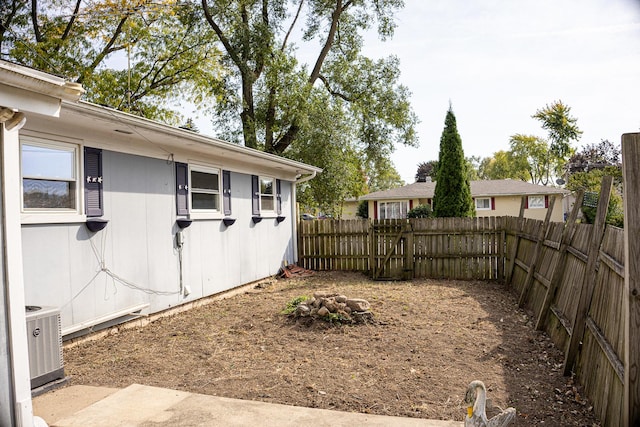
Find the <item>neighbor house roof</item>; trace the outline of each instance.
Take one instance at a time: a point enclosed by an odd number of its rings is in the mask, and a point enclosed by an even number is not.
[[[517,180],[505,179],[507,180],[487,180],[471,181],[470,185],[472,197],[509,196],[534,195],[567,194],[570,192],[560,188],[543,186]],[[380,200],[433,198],[435,190],[436,182],[416,182],[411,184],[398,188],[370,193],[360,197],[360,200]]]

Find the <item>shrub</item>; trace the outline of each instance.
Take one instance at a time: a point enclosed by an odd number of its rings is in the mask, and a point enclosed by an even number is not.
[[[407,215],[408,218],[428,218],[433,217],[433,213],[431,207],[428,205],[418,205],[409,211]]]

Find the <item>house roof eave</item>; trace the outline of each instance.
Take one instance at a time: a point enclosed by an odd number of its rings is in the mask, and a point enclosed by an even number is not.
[[[140,139],[147,140],[151,138],[170,152],[175,149],[210,152],[214,151],[225,153],[235,159],[261,165],[267,164],[274,168],[298,175],[313,175],[323,172],[321,168],[229,142],[183,129],[161,123],[110,108],[83,101],[78,102],[63,102],[63,108],[67,109],[75,114],[94,119],[93,125],[101,126],[105,132],[120,132],[124,130],[131,133],[131,139]]]

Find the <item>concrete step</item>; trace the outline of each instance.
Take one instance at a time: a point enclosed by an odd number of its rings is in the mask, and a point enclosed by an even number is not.
[[[363,425],[377,427],[461,427],[463,422],[430,420],[415,418],[394,417],[299,407],[197,394],[148,386],[135,384],[123,389],[82,386],[71,386],[46,393],[34,399],[34,415],[41,417],[52,427],[113,427],[117,426],[138,427],[152,427],[221,426],[230,427],[261,426],[275,426],[282,427],[306,425],[317,427],[349,427]]]

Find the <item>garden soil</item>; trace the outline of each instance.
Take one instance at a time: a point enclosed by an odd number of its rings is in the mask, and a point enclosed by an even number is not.
[[[482,380],[487,387],[488,413],[490,417],[509,406],[517,408],[517,426],[599,426],[592,407],[573,378],[563,376],[563,355],[545,334],[534,330],[532,317],[517,307],[516,298],[507,287],[493,282],[420,280],[397,282],[372,281],[360,273],[318,272],[309,276],[261,281],[243,293],[209,303],[175,315],[160,318],[144,327],[112,329],[109,334],[98,339],[86,339],[64,347],[65,369],[71,384],[122,388],[134,383],[219,396],[317,408],[385,415],[462,421],[467,412],[463,400],[468,384],[474,380]],[[295,319],[282,313],[290,301],[319,292],[341,294],[351,298],[366,299],[371,305],[372,317],[368,322],[356,324],[329,323],[322,320]]]

